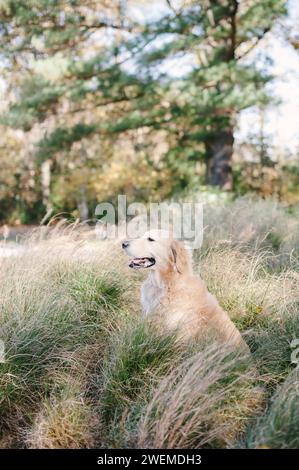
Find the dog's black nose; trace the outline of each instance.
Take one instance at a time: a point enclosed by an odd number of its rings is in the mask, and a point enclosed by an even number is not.
[[[128,241],[124,241],[122,244],[122,248],[124,249],[128,247],[129,246],[129,242]]]

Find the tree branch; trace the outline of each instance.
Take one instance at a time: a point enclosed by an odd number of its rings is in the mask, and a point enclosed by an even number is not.
[[[237,56],[236,59],[239,60],[243,59],[243,58],[251,52],[264,37],[271,29],[270,27],[266,27],[261,34],[257,36],[256,40],[254,42],[244,53]]]

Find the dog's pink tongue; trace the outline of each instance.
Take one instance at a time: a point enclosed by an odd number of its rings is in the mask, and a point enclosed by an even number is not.
[[[155,261],[153,258],[149,258],[145,257],[143,258],[135,258],[130,261],[129,266],[130,268],[134,268],[134,269],[151,267],[154,263],[155,265]]]
[[[145,268],[152,265],[151,261],[150,259],[145,257],[146,258],[135,258],[130,261],[129,266],[131,268],[137,269],[140,268]]]
[[[130,261],[129,266],[131,268],[137,269],[141,267],[143,267],[144,263],[144,259],[142,258],[135,258]]]

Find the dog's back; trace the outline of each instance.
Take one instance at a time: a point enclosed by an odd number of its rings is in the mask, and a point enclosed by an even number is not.
[[[199,276],[191,275],[182,275],[176,277],[168,285],[156,308],[155,312],[161,319],[167,330],[176,330],[180,338],[185,340],[192,339],[199,339],[200,337],[210,333],[220,342],[241,348],[245,351],[249,351],[248,346],[242,338],[241,334],[227,314],[221,307],[216,299],[207,289],[205,284]]]

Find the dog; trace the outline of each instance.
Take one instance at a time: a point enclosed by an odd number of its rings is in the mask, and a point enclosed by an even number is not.
[[[153,316],[161,321],[167,331],[175,330],[180,338],[184,340],[196,340],[202,336],[211,333],[221,342],[248,352],[249,350],[239,331],[213,295],[209,291],[201,278],[193,273],[191,256],[182,242],[175,239],[172,234],[161,230],[153,230],[145,233],[141,238],[122,241],[122,247],[130,258],[129,267],[133,269],[149,269],[149,275],[141,287],[141,303],[144,316]]]

